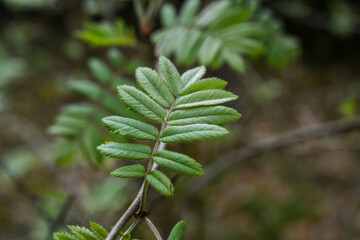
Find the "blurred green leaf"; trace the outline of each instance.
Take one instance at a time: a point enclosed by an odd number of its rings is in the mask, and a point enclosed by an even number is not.
[[[86,42],[94,46],[102,47],[119,46],[134,46],[136,43],[136,37],[135,32],[133,28],[129,27],[121,20],[118,20],[114,23],[107,22],[97,23],[90,23],[86,24],[85,29],[80,31],[76,32],[77,37]]]

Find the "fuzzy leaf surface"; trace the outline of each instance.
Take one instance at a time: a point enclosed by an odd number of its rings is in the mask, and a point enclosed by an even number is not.
[[[193,125],[177,126],[171,126],[166,128],[163,132],[161,139],[162,142],[169,143],[182,143],[198,141],[207,140],[222,136],[228,133],[226,129],[215,125],[209,124],[191,124]]]
[[[171,92],[164,81],[158,73],[152,69],[144,67],[141,67],[136,70],[136,78],[138,83],[147,94],[153,99],[160,104],[165,107],[170,107],[171,105],[174,100],[173,96]]]
[[[155,189],[161,194],[165,196],[169,196],[173,195],[174,188],[173,185],[170,180],[166,175],[159,171],[157,170],[155,170],[150,173],[150,174],[146,176],[146,181]]]
[[[179,97],[179,98],[176,103],[175,108],[177,109],[182,108],[186,108],[198,106],[210,105],[214,105],[237,99],[239,97],[229,92],[224,90],[216,89],[210,89],[208,90],[204,90],[196,92],[183,96]]]
[[[117,169],[112,172],[111,173],[112,176],[122,178],[136,178],[141,177],[145,175],[145,169],[142,165],[138,164],[135,165],[125,166]]]
[[[173,228],[167,240],[182,240],[184,236],[186,229],[186,225],[185,221],[181,220],[183,221],[178,222]]]
[[[175,95],[179,95],[181,92],[182,88],[182,84],[181,77],[178,71],[174,65],[170,60],[163,56],[162,55],[159,59],[159,63],[160,69],[166,81],[166,82],[170,88]]]
[[[68,226],[72,233],[77,236],[79,240],[98,240],[98,238],[88,229],[84,227],[76,226]]]
[[[146,94],[134,87],[126,85],[118,86],[118,92],[121,100],[129,107],[141,115],[153,121],[158,122],[163,122],[166,115],[166,111],[158,104]]]
[[[206,71],[206,69],[204,66],[200,66],[189,70],[182,74],[181,78],[182,82],[183,90],[187,88],[190,85],[202,77],[203,77]]]
[[[103,154],[110,157],[114,158],[118,158],[132,160],[144,160],[150,157],[151,151],[150,147],[146,145],[136,144],[124,143],[108,142],[97,147],[98,150]]]
[[[136,139],[143,140],[147,140],[151,141],[156,139],[158,134],[158,129],[151,125],[134,119],[117,116],[110,116],[102,119],[102,120],[104,124],[108,129],[114,133],[117,133],[124,136]]]
[[[236,110],[228,107],[222,106],[216,106],[212,107],[204,107],[192,109],[183,110],[179,110],[172,113],[169,118],[168,125],[185,125],[205,123],[206,124],[222,125],[226,125],[239,119],[242,116]]]
[[[105,228],[98,224],[94,222],[90,222],[90,226],[92,231],[99,237],[102,239],[105,239],[108,235],[108,233]]]
[[[207,78],[203,79],[200,79],[191,84],[187,85],[183,90],[182,95],[186,95],[197,91],[205,90],[215,88],[219,89],[223,89],[226,87],[227,83],[227,82],[218,78]]]
[[[160,151],[159,150],[153,158],[156,163],[161,166],[169,169],[176,172],[184,175],[193,177],[195,176],[199,176],[203,175],[203,172],[202,167],[197,161],[190,157],[186,155],[175,152],[164,150]]]

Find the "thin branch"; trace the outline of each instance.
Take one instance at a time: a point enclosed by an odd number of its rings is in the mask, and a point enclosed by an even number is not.
[[[360,114],[350,119],[342,119],[334,121],[313,126],[311,126],[273,136],[258,142],[252,143],[234,150],[223,156],[214,164],[206,169],[203,177],[189,183],[189,189],[186,196],[187,200],[189,200],[200,190],[211,182],[217,179],[228,170],[233,169],[234,166],[246,160],[260,155],[267,152],[279,149],[293,145],[303,141],[324,137],[360,128]]]
[[[107,237],[106,240],[112,240],[116,239],[116,238],[122,229],[125,225],[136,212],[138,209],[141,199],[142,196],[144,183],[143,182],[142,188],[141,186],[140,190],[135,198],[132,203],[121,217],[111,231]],[[159,151],[165,149],[166,145],[167,144],[161,142],[159,146]],[[158,166],[155,162],[153,166],[152,165],[152,170],[157,170]]]

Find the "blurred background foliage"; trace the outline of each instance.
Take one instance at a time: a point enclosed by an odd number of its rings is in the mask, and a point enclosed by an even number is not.
[[[205,166],[213,164],[225,153],[251,142],[301,127],[342,118],[350,118],[359,113],[360,85],[359,72],[360,6],[358,1],[328,0],[324,1],[294,0],[289,1],[275,0],[168,1],[82,0],[2,0],[0,7],[0,239],[50,239],[50,234],[68,224],[88,225],[88,220],[97,221],[109,229],[131,199],[137,186],[109,177],[110,169],[120,166],[120,162],[103,158],[94,148],[109,137],[100,120],[105,115],[136,115],[118,101],[115,90],[116,84],[134,84],[134,71],[139,66],[154,67],[157,55],[165,55],[173,59],[181,70],[202,64],[208,66],[209,74],[229,81],[228,89],[241,97],[232,106],[242,113],[243,119],[230,126],[230,135],[218,141],[179,146],[178,150],[195,157]],[[188,223],[187,239],[239,239],[260,240],[357,239],[360,233],[359,220],[360,189],[359,166],[359,132],[307,142],[255,158],[238,166],[198,193],[189,206],[181,205],[180,201],[191,179],[179,179],[176,197],[162,202],[162,206],[155,209],[152,216],[164,235],[168,233],[175,222],[176,217],[182,215]],[[141,225],[135,233],[140,239],[152,239]],[[127,142],[115,134],[110,137]]]

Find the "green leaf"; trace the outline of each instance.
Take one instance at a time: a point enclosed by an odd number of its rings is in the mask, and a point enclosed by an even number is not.
[[[119,134],[128,137],[141,140],[147,140],[151,141],[156,139],[158,135],[158,129],[151,125],[134,119],[117,116],[110,116],[102,119],[103,122],[106,127],[111,131],[116,134]]]
[[[91,229],[99,238],[104,239],[108,236],[108,233],[105,228],[98,224],[94,222],[90,222],[90,225]]]
[[[182,87],[182,83],[180,75],[178,71],[174,65],[170,60],[163,56],[160,56],[159,61],[159,65],[162,73],[168,85],[172,91],[175,95],[179,95],[181,93]]]
[[[182,240],[184,236],[186,229],[186,222],[182,220],[183,221],[178,222],[173,228],[167,240]]]
[[[197,91],[210,89],[214,88],[223,89],[226,87],[227,83],[227,82],[218,78],[206,78],[204,79],[200,79],[191,84],[187,85],[188,86],[183,89],[182,95],[186,95]]]
[[[215,125],[207,124],[191,124],[193,125],[177,126],[171,126],[166,128],[163,132],[161,139],[162,142],[169,143],[182,143],[213,139],[214,138],[219,137],[228,133],[226,129]]]
[[[97,164],[102,164],[103,157],[102,156],[96,149],[96,148],[102,141],[102,137],[98,130],[95,126],[91,125],[88,124],[83,134],[82,138],[82,142],[83,150],[88,158],[92,160],[95,160]]]
[[[53,235],[53,239],[56,240],[78,240],[78,238],[74,236],[69,233],[65,232],[57,232],[59,233],[54,233]]]
[[[163,26],[168,27],[172,26],[175,22],[176,18],[176,10],[174,6],[168,3],[165,3],[162,8],[161,10],[161,14],[160,16],[161,22]]]
[[[111,72],[104,62],[98,59],[93,58],[88,61],[89,67],[92,72],[99,81],[104,83],[110,81],[112,77],[112,73]]]
[[[175,108],[179,109],[180,108],[187,108],[197,106],[209,105],[213,105],[218,104],[237,99],[239,97],[229,92],[224,90],[215,89],[211,89],[209,90],[205,90],[196,92],[183,96],[180,97],[177,101],[175,105]]]
[[[173,185],[170,180],[166,175],[161,172],[157,170],[155,170],[150,173],[150,174],[146,176],[146,181],[161,194],[165,196],[169,196],[173,195],[174,188]]]
[[[152,69],[143,67],[136,69],[136,78],[138,83],[142,88],[149,96],[160,104],[165,107],[170,107],[172,103],[174,100],[173,96],[171,92],[164,81],[158,73]]]
[[[223,56],[226,62],[234,69],[238,72],[240,73],[244,73],[245,71],[245,62],[241,55],[230,51],[231,50],[224,50],[223,52]]]
[[[90,23],[86,24],[85,29],[80,31],[76,32],[77,37],[86,42],[92,45],[97,46],[105,47],[114,46],[134,46],[136,43],[136,37],[134,29],[132,27],[128,27],[122,20],[117,20],[114,22]]]
[[[123,143],[108,142],[97,147],[98,150],[103,154],[110,157],[115,158],[119,158],[133,160],[144,160],[150,157],[151,151],[150,147],[146,145],[137,144]]]
[[[119,67],[124,64],[126,60],[125,57],[121,51],[115,48],[110,48],[107,52],[107,56],[111,63],[115,66]]]
[[[196,81],[202,77],[203,77],[206,71],[206,69],[204,66],[200,66],[189,70],[184,73],[183,74],[181,77],[183,89],[187,88],[188,86],[193,84]]]
[[[179,110],[172,113],[169,118],[168,125],[184,125],[204,123],[208,124],[221,125],[226,125],[230,123],[235,121],[242,116],[234,109],[223,106],[215,106],[213,107],[206,107],[184,110]]]
[[[200,1],[198,0],[187,0],[183,5],[180,12],[180,19],[181,23],[189,23],[193,18],[196,14],[199,9],[200,5]]]
[[[160,151],[159,150],[153,158],[156,163],[161,166],[167,168],[176,172],[184,175],[193,177],[194,176],[199,176],[203,175],[203,171],[201,166],[197,161],[190,157],[186,155],[170,151],[164,150]]]
[[[79,239],[80,240],[98,240],[98,238],[88,229],[84,227],[76,226],[68,226],[68,227],[74,235],[76,235]]]
[[[230,1],[215,1],[217,2],[213,2],[203,9],[198,17],[196,24],[199,26],[204,27],[208,25],[220,17],[223,13],[229,7],[230,3]]]
[[[207,36],[199,50],[199,59],[200,63],[206,65],[211,63],[220,49],[221,49],[221,40],[211,35],[210,35],[208,36]]]
[[[138,164],[135,165],[125,166],[117,169],[110,173],[112,176],[122,178],[136,178],[141,177],[145,175],[145,169],[142,165]]]
[[[158,122],[163,122],[166,115],[166,111],[146,94],[139,90],[134,87],[126,85],[118,86],[118,91],[120,98],[124,103],[126,105],[141,115],[153,121]]]
[[[87,97],[92,100],[98,100],[101,96],[103,93],[101,88],[96,84],[89,81],[83,80],[73,80],[69,82],[69,85],[71,89]]]

